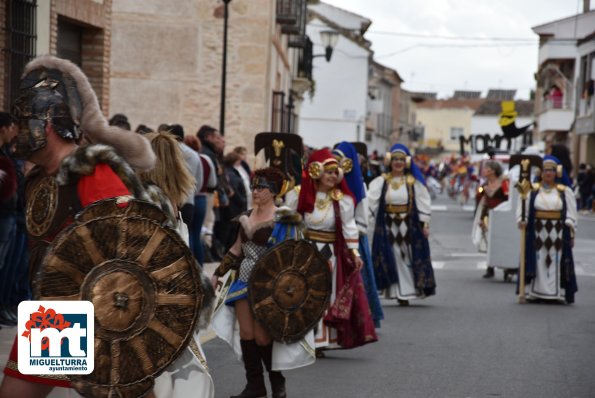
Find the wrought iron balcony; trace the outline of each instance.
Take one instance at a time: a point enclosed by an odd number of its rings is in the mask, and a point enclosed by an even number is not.
[[[305,35],[305,30],[307,11],[307,0],[277,0],[277,8],[276,17],[277,23],[282,24],[282,33],[296,35]]]

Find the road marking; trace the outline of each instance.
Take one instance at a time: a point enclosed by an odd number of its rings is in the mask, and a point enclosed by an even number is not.
[[[448,256],[451,257],[484,257],[487,255],[484,253],[476,253],[470,252],[472,253],[449,253]]]
[[[591,276],[591,277],[595,276],[595,272],[590,272],[583,266],[579,264],[575,264],[575,274],[578,276]]]
[[[440,212],[453,211],[458,211],[471,212],[475,211],[475,206],[473,205],[466,205],[462,206],[452,205],[432,205],[431,208],[432,211]]]
[[[456,260],[448,260],[446,261],[433,261],[432,265],[435,270],[463,271],[471,271],[476,272],[476,270],[485,270],[487,266],[487,261],[479,261],[475,262],[475,266],[473,266],[473,263],[467,263],[461,264],[461,262]],[[577,276],[586,277],[595,277],[595,272],[586,269],[583,265],[575,264],[575,272]],[[513,268],[508,268],[496,267],[497,270],[505,271],[503,270]]]

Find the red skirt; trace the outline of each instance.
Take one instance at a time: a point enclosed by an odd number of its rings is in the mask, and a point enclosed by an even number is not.
[[[18,341],[16,336],[13,344],[7,364],[4,370],[4,373],[9,376],[35,383],[50,385],[56,387],[63,387],[70,388],[71,386],[68,378],[64,375],[41,375],[37,376],[21,374],[18,370]]]

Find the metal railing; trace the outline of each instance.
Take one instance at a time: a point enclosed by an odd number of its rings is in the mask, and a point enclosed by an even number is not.
[[[285,93],[281,91],[273,91],[271,125],[271,132],[276,132],[295,133],[295,123],[297,116],[295,112],[294,100],[292,94],[288,95],[287,103],[285,103]]]
[[[311,40],[306,36],[305,44],[301,52],[298,65],[298,77],[302,77],[307,79],[312,80],[312,76],[313,48],[313,44]]]
[[[18,94],[21,73],[28,62],[36,56],[36,14],[37,0],[8,0],[6,9],[7,21],[6,27],[7,33],[6,66],[6,75],[8,80],[6,98],[6,104],[10,106]]]

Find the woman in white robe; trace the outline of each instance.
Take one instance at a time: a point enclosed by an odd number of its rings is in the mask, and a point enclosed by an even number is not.
[[[355,220],[354,199],[343,177],[343,172],[334,156],[327,148],[311,153],[307,166],[310,173],[302,181],[298,197],[295,193],[286,195],[287,206],[298,211],[303,217],[306,229],[304,233],[306,239],[313,243],[322,254],[329,258],[329,265],[332,271],[332,288],[330,308],[318,324],[315,342],[318,356],[323,356],[322,349],[344,349],[357,347],[377,340],[371,313],[364,288],[360,271],[363,264],[359,252],[359,234]],[[348,295],[352,297],[345,308],[341,308],[342,298]]]
[[[565,173],[559,160],[552,156],[545,156],[540,184],[535,184],[528,200],[520,201],[517,210],[517,220],[519,228],[527,228],[525,258],[526,263],[525,276],[526,283],[525,294],[529,300],[551,300],[569,303],[573,303],[577,288],[572,251],[574,244],[574,236],[577,226],[577,209],[575,196],[570,185],[571,181]],[[522,205],[525,201],[525,211],[526,221],[523,222]]]
[[[370,184],[368,193],[369,209],[369,232],[377,286],[384,292],[386,298],[398,300],[399,304],[405,306],[409,304],[409,300],[424,298],[435,293],[435,282],[430,257],[428,240],[431,211],[431,199],[421,172],[412,161],[407,147],[396,143],[391,149],[390,172],[376,178]],[[387,245],[391,251],[386,250]]]

